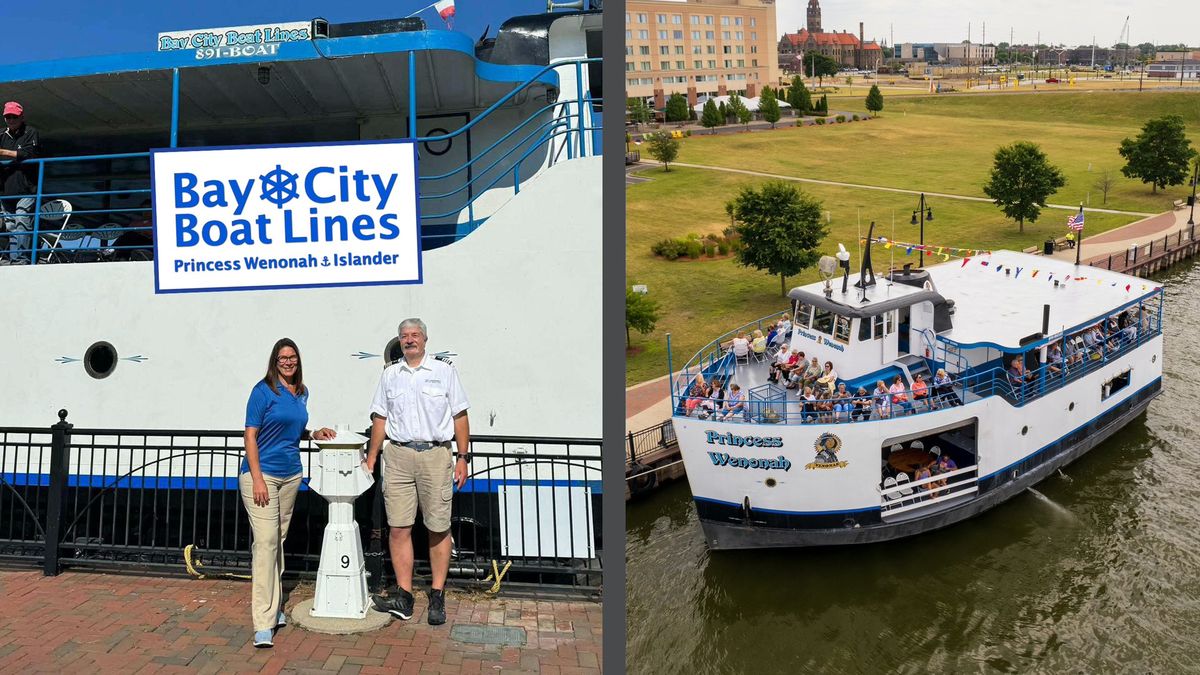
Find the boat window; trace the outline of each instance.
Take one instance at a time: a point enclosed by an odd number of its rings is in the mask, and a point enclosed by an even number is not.
[[[832,334],[833,330],[833,314],[830,310],[821,308],[815,308],[812,325],[813,330],[827,334]]]
[[[868,318],[859,319],[859,333],[858,338],[859,342],[871,340],[872,324],[872,320]]]
[[[808,328],[811,324],[810,320],[812,311],[812,306],[798,301],[795,305],[794,325],[797,327]]]
[[[877,315],[872,318],[874,339],[880,339],[885,335],[884,328],[884,315]]]
[[[848,343],[850,338],[850,320],[848,317],[840,316],[835,317],[833,336],[837,340]]]
[[[1105,400],[1125,388],[1130,384],[1131,376],[1131,370],[1125,370],[1124,372],[1109,380],[1102,385],[1102,400]]]
[[[896,330],[895,321],[896,321],[894,312],[888,312],[884,314],[885,320],[885,326],[886,334],[893,334]]]

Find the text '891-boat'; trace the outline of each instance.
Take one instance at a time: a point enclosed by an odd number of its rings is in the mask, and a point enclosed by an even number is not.
[[[849,283],[849,256],[843,251],[841,289],[821,282],[793,289],[785,326],[777,314],[728,333],[700,352],[672,379],[673,423],[707,543],[713,549],[839,545],[886,541],[934,530],[974,516],[1016,495],[1088,451],[1144,411],[1162,387],[1162,286],[1151,281],[1044,257],[1005,251],[963,251],[962,258],[919,269],[894,270],[875,283],[868,245],[859,282]],[[805,355],[797,367],[783,369],[793,351]],[[827,256],[823,271],[830,280],[838,263]],[[745,349],[757,329],[764,335],[757,348]],[[825,363],[833,364],[833,377],[826,376]],[[804,366],[816,359],[814,372]]]

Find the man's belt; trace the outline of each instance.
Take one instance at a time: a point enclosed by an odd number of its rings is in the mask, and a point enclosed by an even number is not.
[[[423,452],[438,447],[450,448],[450,441],[418,441],[400,442],[390,438],[389,441],[396,445],[409,448],[419,452]]]

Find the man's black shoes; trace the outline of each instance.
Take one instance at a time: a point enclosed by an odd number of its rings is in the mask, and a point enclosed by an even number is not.
[[[411,593],[398,587],[393,587],[387,596],[371,595],[372,604],[377,611],[386,612],[403,620],[408,620],[413,616],[414,598]]]
[[[446,621],[445,604],[444,591],[440,589],[430,589],[428,596],[429,601],[428,616],[428,625],[443,625]]]

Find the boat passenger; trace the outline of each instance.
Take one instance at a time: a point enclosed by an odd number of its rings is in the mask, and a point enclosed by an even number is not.
[[[851,415],[854,421],[869,419],[871,412],[871,398],[865,388],[860,386],[856,392],[853,401],[853,409]]]
[[[934,395],[933,403],[935,408],[945,405],[954,406],[962,404],[953,392],[953,382],[944,369],[939,368],[936,372],[932,382]]]
[[[726,422],[732,418],[743,417],[749,422],[748,409],[745,402],[745,396],[738,384],[735,383],[730,386],[730,393],[722,408],[724,415],[719,419]]]
[[[781,372],[786,372],[794,362],[796,357],[791,350],[791,346],[785,343],[781,348],[776,355],[775,360],[771,365],[768,377],[768,381],[773,383],[777,382]]]
[[[850,393],[847,389],[845,382],[840,382],[834,396],[834,403],[833,407],[834,417],[834,421],[838,423],[849,421],[854,407],[853,400]]]
[[[777,325],[775,339],[778,342],[782,342],[786,343],[791,337],[792,325],[789,315],[785,313],[782,316]]]
[[[893,407],[898,406],[907,414],[913,413],[913,407],[901,376],[897,375],[894,379],[893,384],[889,389],[891,396],[891,400]]]
[[[832,396],[826,388],[822,387],[818,387],[816,391],[817,398],[816,407],[818,415],[818,422],[823,423],[830,423],[833,419],[833,403]]]
[[[873,393],[873,412],[876,419],[888,419],[891,415],[891,398],[889,390],[884,381],[879,380]]]
[[[750,343],[744,332],[739,332],[735,338],[730,342],[730,351],[734,354],[735,358],[742,358],[748,356],[750,349]]]
[[[805,386],[813,386],[816,390],[818,381],[824,372],[816,356],[813,356],[803,373],[803,377]]]
[[[932,474],[930,470],[931,463],[923,464],[918,467],[914,473],[913,481],[916,482],[926,479],[931,478]],[[934,487],[933,483],[927,483],[918,487],[919,489],[927,493],[929,493]]]
[[[827,361],[821,374],[816,383],[820,385],[832,393],[836,388],[836,383],[838,378],[838,374],[833,368],[832,362]]]
[[[703,399],[707,397],[708,389],[705,379],[702,373],[698,373],[689,391],[689,395],[684,404],[686,416],[691,416],[694,411],[698,408]]]
[[[928,393],[928,388],[923,379],[923,375],[919,373],[914,376],[914,381],[911,388],[914,407],[918,408],[922,407],[927,403]]]
[[[18,102],[8,101],[3,106],[4,132],[0,134],[0,194],[0,230],[15,233],[9,237],[0,236],[0,264],[26,264],[30,262],[31,251],[35,243],[30,233],[33,229],[32,213],[35,205],[35,197],[12,198],[18,195],[28,195],[37,192],[38,166],[26,164],[25,160],[38,158],[41,148],[38,130],[25,122],[23,107]],[[8,258],[3,257],[3,251],[11,251]]]
[[[239,492],[250,521],[252,533],[252,567],[251,614],[254,631],[254,647],[273,647],[273,631],[287,623],[281,606],[282,594],[283,550],[298,490],[303,474],[299,445],[302,439],[328,440],[336,436],[332,430],[324,427],[312,432],[307,429],[309,390],[303,382],[301,358],[296,343],[283,337],[272,348],[265,375],[252,389],[247,403],[244,442],[245,453],[239,472]]]
[[[1059,343],[1055,342],[1050,347],[1048,353],[1046,366],[1049,374],[1056,375],[1061,374],[1062,370],[1060,366],[1063,360],[1063,354],[1062,349]]]
[[[761,358],[766,352],[768,342],[760,329],[755,329],[753,332],[753,339],[751,343],[751,351]]]
[[[816,399],[811,386],[805,386],[801,398],[803,402],[802,407],[802,423],[808,423],[816,420]]]
[[[1068,370],[1082,361],[1082,356],[1076,342],[1076,338],[1072,336],[1064,339],[1063,344],[1064,348],[1063,351],[1066,366]]]
[[[953,459],[946,453],[942,453],[939,457],[933,469],[935,475],[947,474],[958,469],[957,465]],[[939,488],[945,488],[948,483],[948,479],[944,478],[933,484]]]

